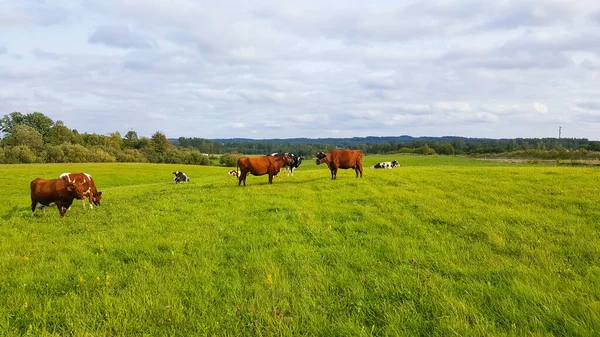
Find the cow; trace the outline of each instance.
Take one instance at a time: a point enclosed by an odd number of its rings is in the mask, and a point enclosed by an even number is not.
[[[289,156],[293,159],[293,163],[291,164],[286,164],[282,167],[286,169],[287,175],[289,177],[291,172],[291,174],[292,178],[293,176],[293,171],[294,169],[299,167],[301,163],[304,158],[300,156],[300,157],[292,153],[289,153]],[[282,154],[276,152],[274,153],[269,154],[266,156],[281,156]]]
[[[239,173],[238,171],[234,170],[230,170],[228,173],[228,175],[235,177],[238,177]]]
[[[391,169],[398,166],[399,168],[400,164],[395,160],[391,162],[381,162],[374,165],[369,168],[371,169]]]
[[[64,179],[58,179],[46,180],[37,178],[30,182],[32,216],[33,215],[37,206],[43,209],[45,207],[56,205],[62,218],[71,205],[74,199],[83,199],[85,196],[85,191],[82,184],[75,182],[69,182]]]
[[[243,182],[246,187],[246,178],[248,173],[257,176],[268,174],[268,184],[272,184],[273,176],[277,175],[285,164],[292,165],[293,159],[286,153],[280,156],[269,156],[243,157],[239,158],[237,162],[238,180],[239,178],[238,187]]]
[[[173,173],[175,176],[173,180],[174,183],[177,184],[181,182],[186,182],[186,183],[190,181],[190,178],[182,172],[178,171],[173,172]]]
[[[93,209],[93,205],[99,206],[102,196],[102,192],[98,191],[92,176],[86,173],[64,173],[59,176],[59,179],[63,179],[70,183],[78,183],[83,185],[84,191],[86,198],[82,200],[83,207],[86,208],[86,199],[89,203],[90,209]]]
[[[332,180],[335,180],[337,176],[337,172],[339,168],[343,169],[347,169],[351,168],[355,170],[356,174],[356,178],[361,177],[363,172],[362,161],[363,152],[360,150],[350,150],[338,149],[327,153],[321,152],[317,154],[316,164],[319,165],[326,162],[331,172]]]

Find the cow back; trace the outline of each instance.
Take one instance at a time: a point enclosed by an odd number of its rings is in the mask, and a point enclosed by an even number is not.
[[[330,152],[329,154],[331,158],[329,160],[337,167],[344,169],[352,168],[358,165],[362,166],[362,162],[363,152],[360,150],[350,150],[338,149]]]

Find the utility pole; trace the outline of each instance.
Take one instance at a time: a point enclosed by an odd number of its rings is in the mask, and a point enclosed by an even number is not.
[[[561,139],[561,132],[562,128],[560,125],[558,130],[559,132],[558,140],[559,139]]]

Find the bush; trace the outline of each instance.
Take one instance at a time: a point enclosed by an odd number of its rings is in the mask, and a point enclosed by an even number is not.
[[[140,150],[136,149],[126,149],[122,151],[121,151],[116,154],[116,160],[119,162],[148,162],[148,160]]]
[[[9,164],[26,163],[33,163],[42,162],[42,160],[36,156],[34,152],[26,145],[21,145],[17,146],[10,147],[4,150],[4,162]]]
[[[87,159],[88,162],[116,162],[116,159],[112,155],[100,148],[93,148],[88,152]]]
[[[88,161],[88,157],[89,151],[83,146],[78,144],[74,145],[72,144],[64,143],[61,145],[64,155],[64,162],[73,163],[80,163]]]
[[[64,153],[62,147],[59,145],[47,145],[42,157],[46,163],[60,163],[64,162]]]
[[[238,153],[227,153],[223,155],[222,155],[219,162],[224,165],[228,167],[235,167],[237,166],[237,162],[238,160],[242,155]]]

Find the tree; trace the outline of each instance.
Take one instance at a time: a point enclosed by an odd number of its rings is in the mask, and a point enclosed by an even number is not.
[[[44,137],[50,130],[54,123],[52,119],[39,112],[34,112],[23,117],[23,123],[33,128],[39,132]]]
[[[123,144],[123,140],[119,132],[114,132],[109,135],[109,136],[104,138],[104,147],[106,151],[113,155],[115,155],[119,152],[121,151]]]
[[[174,147],[172,143],[168,140],[164,133],[157,131],[151,137],[152,142],[152,146],[155,151],[159,153],[163,153],[170,149]]]
[[[127,148],[139,148],[139,141],[137,133],[134,131],[128,131],[125,137],[123,142],[123,146]]]
[[[42,136],[38,131],[31,127],[26,125],[17,125],[12,128],[11,132],[3,141],[6,145],[11,146],[18,146],[23,145],[27,146],[31,149],[36,151],[40,151],[44,146],[44,142]]]
[[[54,124],[50,129],[45,138],[46,142],[51,144],[58,145],[64,143],[71,143],[73,136],[72,131],[64,125],[63,121],[58,120]]]
[[[5,115],[0,121],[0,134],[1,132],[4,136],[5,135],[12,133],[13,128],[17,125],[23,124],[24,119],[24,115],[22,113],[18,112],[12,112],[12,113]]]

